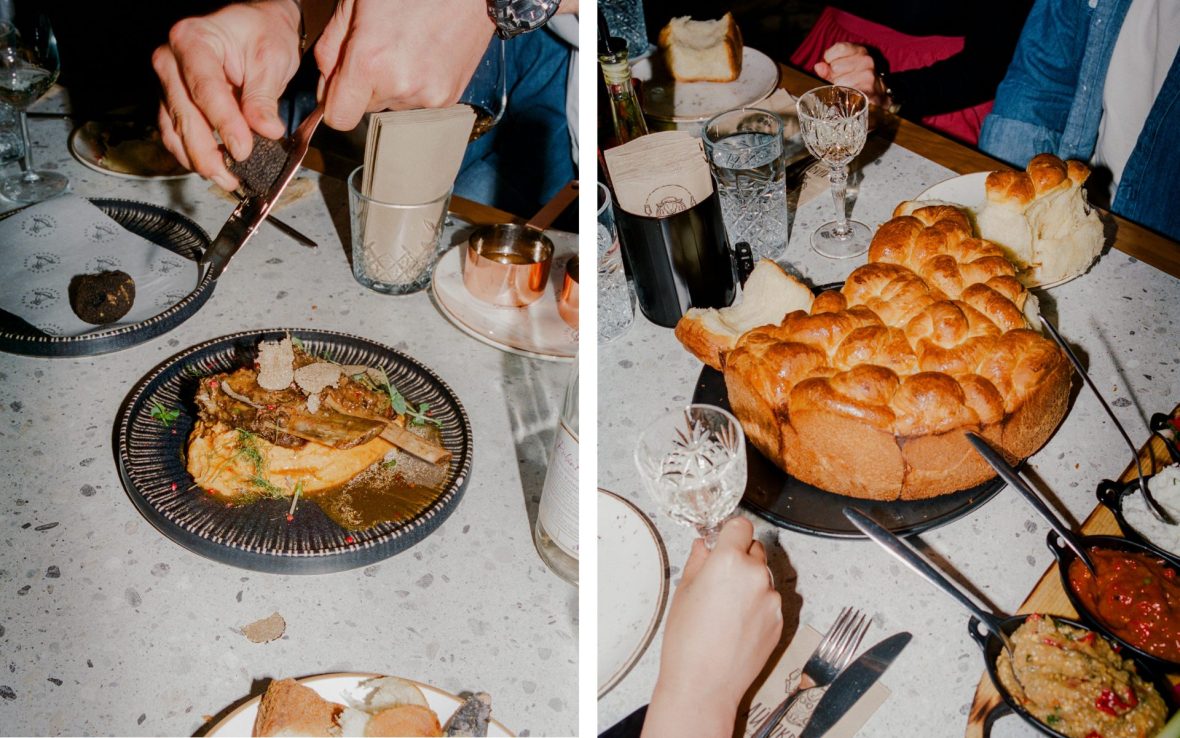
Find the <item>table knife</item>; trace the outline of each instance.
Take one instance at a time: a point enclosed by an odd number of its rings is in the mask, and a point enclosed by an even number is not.
[[[871,647],[850,665],[844,669],[828,688],[812,713],[812,717],[798,738],[820,738],[827,733],[877,680],[912,639],[911,633],[903,632],[889,637]]]
[[[283,167],[266,192],[258,195],[250,195],[241,200],[201,260],[200,265],[208,268],[207,272],[214,280],[222,273],[232,258],[257,229],[298,169],[308,149],[311,137],[323,116],[323,109],[321,104],[300,125],[292,136]]]

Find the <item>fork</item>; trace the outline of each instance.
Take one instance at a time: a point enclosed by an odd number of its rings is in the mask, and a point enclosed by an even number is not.
[[[752,738],[767,738],[782,719],[802,692],[813,688],[827,686],[850,663],[871,622],[871,618],[866,616],[857,609],[845,607],[805,664],[798,684],[774,710],[754,734]]]

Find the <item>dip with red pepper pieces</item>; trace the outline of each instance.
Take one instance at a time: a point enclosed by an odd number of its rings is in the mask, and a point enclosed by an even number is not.
[[[1069,568],[1069,584],[1088,612],[1111,632],[1128,643],[1156,657],[1174,662],[1180,662],[1180,578],[1176,570],[1159,557],[1141,553],[1094,547],[1088,550],[1096,571],[1093,575],[1079,559],[1072,561]]]
[[[1013,658],[1002,650],[996,664],[997,673],[1004,689],[1035,718],[1054,730],[1071,738],[1150,738],[1163,727],[1166,717],[1166,705],[1155,689],[1136,674],[1133,662],[1119,656],[1105,639],[1091,631],[1059,623],[1048,616],[1032,615],[1012,634]]]

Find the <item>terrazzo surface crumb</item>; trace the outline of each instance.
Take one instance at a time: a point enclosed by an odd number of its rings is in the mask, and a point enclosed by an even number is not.
[[[569,365],[510,355],[469,338],[437,312],[427,292],[396,298],[367,290],[353,280],[346,251],[349,236],[347,192],[344,182],[303,172],[315,182],[310,194],[276,212],[319,243],[320,249],[306,249],[265,223],[236,257],[199,313],[169,333],[126,350],[88,358],[39,359],[0,353],[0,484],[9,492],[0,497],[0,733],[7,735],[193,735],[212,716],[252,694],[259,679],[346,671],[383,673],[414,679],[450,692],[489,691],[497,718],[520,735],[572,735],[577,733],[577,591],[549,572],[533,548],[531,527]],[[123,490],[112,445],[114,420],[130,389],[153,368],[190,346],[234,332],[275,327],[316,328],[358,335],[404,352],[433,370],[461,400],[473,425],[475,460],[466,494],[449,519],[412,549],[364,568],[324,575],[274,575],[237,569],[205,559],[170,540],[142,517]],[[214,235],[235,207],[198,177],[146,183],[104,175],[76,163],[65,148],[72,122],[32,118],[29,124],[38,166],[56,164],[80,196],[135,199],[176,210]],[[283,637],[260,646],[234,631],[276,610],[288,623]],[[518,686],[524,676],[539,685],[531,695]],[[55,91],[34,108],[54,111]]]

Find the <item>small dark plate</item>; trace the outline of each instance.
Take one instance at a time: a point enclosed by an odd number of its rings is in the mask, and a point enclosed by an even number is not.
[[[206,302],[212,293],[216,281],[207,270],[193,291],[177,303],[146,321],[92,332],[77,336],[50,336],[9,312],[0,309],[0,351],[39,357],[71,357],[95,355],[125,349],[164,334],[187,320]],[[90,202],[129,231],[192,261],[198,261],[210,244],[209,235],[189,218],[163,207],[131,200],[90,198]],[[16,210],[0,216],[6,219],[21,210]]]
[[[903,536],[919,533],[953,521],[980,506],[1006,485],[998,477],[966,490],[929,499],[908,501],[873,501],[836,494],[805,483],[786,473],[764,456],[747,439],[747,485],[742,502],[752,512],[782,528],[818,536],[840,538],[865,538],[845,517],[842,509],[848,505],[865,512],[895,534]],[[730,410],[723,374],[705,365],[698,380],[692,401],[721,407]]]
[[[409,548],[430,534],[451,514],[462,498],[472,465],[473,439],[468,415],[450,388],[426,366],[395,350],[359,337],[328,331],[279,328],[244,332],[210,340],[179,353],[154,369],[136,384],[121,407],[113,432],[116,459],[124,487],[140,513],[169,538],[196,553],[219,562],[246,569],[285,574],[309,574],[335,572],[371,564]],[[196,419],[195,388],[202,377],[253,364],[259,341],[277,340],[288,334],[299,338],[310,353],[329,354],[335,362],[382,368],[410,403],[430,403],[432,416],[441,422],[442,445],[452,452],[445,486],[425,508],[410,519],[352,532],[339,527],[313,503],[301,504],[293,522],[285,521],[290,501],[266,499],[238,507],[228,507],[194,486],[183,457],[188,437]],[[149,414],[154,402],[179,410],[180,416],[168,428]]]

